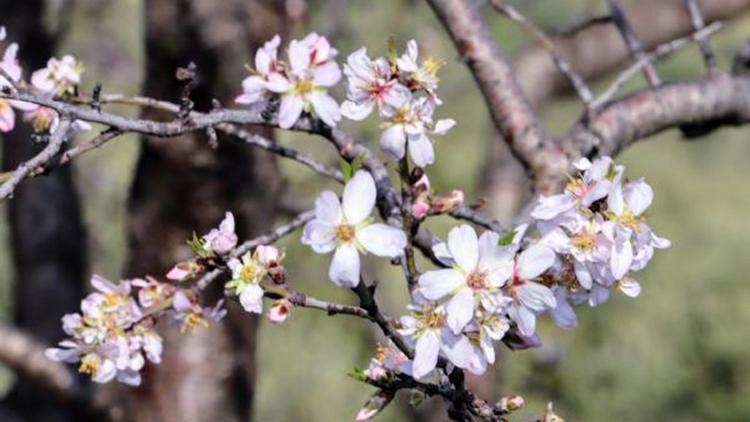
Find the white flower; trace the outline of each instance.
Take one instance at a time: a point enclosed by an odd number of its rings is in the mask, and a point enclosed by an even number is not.
[[[385,124],[387,128],[381,135],[380,144],[382,149],[395,160],[399,160],[404,157],[408,142],[409,155],[414,163],[421,168],[434,163],[434,148],[428,134],[443,135],[449,131],[455,124],[454,119],[443,119],[433,123],[432,117],[436,105],[433,99],[425,96],[416,100],[406,103],[395,112]]]
[[[553,265],[556,259],[554,251],[548,247],[540,244],[535,244],[522,252],[516,259],[511,280],[508,287],[509,292],[513,300],[508,309],[509,316],[517,323],[519,331],[523,336],[530,337],[535,333],[536,314],[555,308],[557,304],[555,297],[551,290],[546,286],[530,280],[537,278]]]
[[[370,217],[376,198],[376,188],[373,178],[367,171],[359,170],[345,186],[342,204],[334,193],[330,191],[323,192],[316,201],[315,210],[315,218],[306,225],[303,231],[302,243],[311,246],[316,253],[324,254],[336,250],[329,271],[329,277],[336,284],[343,287],[356,287],[360,279],[360,253],[370,252],[378,256],[392,258],[401,255],[406,244],[406,235],[400,230],[381,223],[372,223]]]
[[[52,93],[56,95],[68,94],[72,94],[75,86],[81,83],[81,75],[83,71],[83,65],[70,55],[65,55],[62,59],[52,58],[48,60],[47,67],[34,72],[31,77],[31,83],[37,89],[43,92]]]
[[[441,102],[435,94],[439,80],[437,73],[444,64],[444,62],[430,58],[426,59],[421,66],[418,62],[418,44],[414,39],[407,42],[406,52],[396,61],[400,71],[406,74],[410,83],[425,90],[433,99],[439,106]]]
[[[286,129],[292,127],[299,118],[304,110],[312,110],[329,126],[334,127],[341,118],[338,103],[326,93],[326,89],[335,85],[341,79],[341,71],[334,59],[336,51],[331,48],[326,38],[315,34],[311,34],[301,41],[293,39],[289,46],[289,56],[290,68],[287,75],[276,73],[270,74],[268,78],[267,89],[282,95],[279,113],[279,127]]]
[[[248,105],[256,103],[262,100],[264,95],[267,91],[267,85],[269,77],[273,74],[281,74],[283,69],[277,57],[277,51],[281,41],[280,35],[275,35],[272,39],[268,41],[260,48],[256,51],[255,60],[255,70],[257,73],[245,78],[242,83],[243,94],[235,98],[235,102]]]
[[[475,230],[470,225],[462,225],[449,231],[447,244],[436,244],[436,254],[455,263],[452,268],[425,272],[419,278],[419,291],[428,300],[438,300],[450,294],[451,298],[446,302],[447,324],[458,335],[470,321],[480,303],[489,311],[493,311],[499,306],[503,306],[506,299],[500,289],[513,273],[513,253],[511,249],[498,246],[500,236],[493,232],[485,232],[478,240]]]
[[[556,306],[550,310],[550,314],[554,322],[560,327],[566,329],[571,329],[576,327],[578,323],[576,314],[568,301],[568,292],[566,288],[560,285],[551,287],[555,296],[556,302]]]
[[[437,363],[440,352],[458,368],[467,368],[474,356],[473,347],[470,340],[465,335],[456,335],[446,326],[445,308],[428,305],[422,308],[413,308],[413,314],[408,316],[402,316],[400,320],[402,327],[399,331],[402,335],[407,336],[414,344],[413,376],[418,379],[423,378],[433,371]]]
[[[387,115],[393,114],[407,102],[411,100],[411,92],[393,77],[388,61],[382,57],[372,60],[367,56],[366,48],[362,47],[347,58],[347,62],[344,66],[344,73],[348,79],[347,100],[341,105],[341,114],[352,120],[361,120],[365,118],[376,108]]]
[[[202,241],[204,249],[209,252],[213,252],[222,255],[231,251],[237,244],[238,238],[235,232],[235,222],[233,214],[230,212],[226,212],[225,217],[217,228],[212,229],[207,235],[203,236]]]

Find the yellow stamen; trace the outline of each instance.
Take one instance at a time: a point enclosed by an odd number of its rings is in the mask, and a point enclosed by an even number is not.
[[[630,211],[626,211],[618,217],[618,221],[624,226],[629,228],[637,232],[641,231],[641,223],[645,220],[641,217],[636,216]]]
[[[594,235],[588,232],[583,232],[575,236],[572,240],[572,245],[577,249],[581,251],[588,252],[594,252],[596,244],[595,240]]]
[[[313,89],[313,85],[311,81],[307,80],[301,80],[296,83],[295,88],[296,92],[300,95],[306,95],[311,93]]]
[[[424,61],[423,65],[426,71],[432,76],[436,76],[439,71],[446,63],[444,60],[438,59],[434,59],[433,57],[429,57]]]
[[[348,242],[352,240],[355,236],[356,230],[354,226],[345,224],[341,224],[336,229],[336,239],[342,242]]]
[[[204,327],[204,328],[209,326],[208,322],[200,315],[196,313],[190,313],[185,319],[180,329],[180,333],[184,334],[188,332],[192,332],[195,328],[200,327]]]
[[[92,354],[87,354],[81,359],[81,363],[79,367],[79,372],[85,374],[91,375],[93,378],[97,374],[99,367],[99,359],[96,355]]]

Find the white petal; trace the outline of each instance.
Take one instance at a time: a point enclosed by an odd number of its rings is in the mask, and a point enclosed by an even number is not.
[[[540,197],[536,206],[531,212],[531,216],[536,219],[543,220],[549,220],[568,210],[569,210],[575,206],[575,199],[570,194],[558,194],[560,195],[546,196],[542,196]]]
[[[279,127],[283,129],[291,128],[297,121],[301,115],[304,108],[304,100],[299,96],[291,94],[293,95],[285,95],[282,99],[279,111]]]
[[[430,300],[438,300],[452,292],[465,282],[465,276],[453,269],[441,269],[443,270],[427,271],[420,276],[418,281],[419,287],[419,292],[426,298]]]
[[[329,278],[337,285],[341,287],[355,287],[359,284],[360,274],[360,259],[359,254],[356,248],[353,244],[342,244],[336,250],[329,271]]]
[[[607,200],[608,209],[617,215],[621,215],[625,210],[625,202],[623,197],[623,193],[621,184],[617,183],[613,183],[610,188]]]
[[[358,121],[366,118],[372,111],[374,107],[374,102],[369,100],[360,104],[350,101],[345,101],[341,106],[340,111],[343,116],[349,119]]]
[[[448,325],[455,334],[459,334],[469,322],[472,318],[474,313],[474,295],[472,290],[469,287],[458,290],[460,291],[448,301],[446,306],[447,322]]]
[[[266,84],[266,88],[271,91],[277,93],[285,93],[293,88],[293,84],[285,77],[278,73],[272,73],[268,76],[268,80]]]
[[[650,206],[653,200],[653,189],[642,179],[628,184],[623,188],[623,194],[630,210],[634,215],[639,216]]]
[[[533,245],[521,253],[518,259],[518,272],[522,279],[527,280],[532,279],[542,274],[554,264],[555,260],[555,252],[550,248],[543,245]]]
[[[302,243],[311,247],[316,253],[323,254],[331,252],[336,247],[335,238],[335,227],[318,219],[315,219],[306,224],[303,230]]]
[[[509,308],[509,315],[516,323],[521,334],[526,337],[530,337],[534,334],[536,318],[535,314],[523,306],[515,304]]]
[[[552,291],[547,287],[541,284],[533,282],[527,282],[517,288],[518,297],[523,306],[533,311],[540,312],[557,307],[557,301]]]
[[[376,200],[376,187],[373,178],[367,171],[359,170],[354,175],[350,181],[346,184],[343,195],[343,212],[348,223],[355,225],[361,222],[370,216]]]
[[[449,231],[447,244],[450,252],[457,264],[467,273],[471,272],[477,267],[479,255],[477,234],[471,226],[464,224]]]
[[[580,262],[576,260],[574,263],[574,269],[576,277],[579,283],[583,288],[588,290],[592,288],[593,281],[591,273],[585,264]]]
[[[239,298],[240,303],[246,312],[259,314],[262,313],[263,303],[263,290],[258,284],[252,284],[245,287],[242,291]]]
[[[606,303],[609,297],[609,289],[596,284],[595,283],[589,295],[589,304],[592,308],[602,304]]]
[[[415,378],[422,378],[434,370],[437,363],[438,355],[440,348],[440,340],[437,333],[433,331],[426,332],[417,339],[415,347],[415,352],[413,369]]]
[[[431,141],[423,132],[416,136],[409,136],[408,141],[408,147],[410,156],[414,163],[419,167],[425,167],[434,163],[434,148]]]
[[[641,292],[641,286],[638,281],[631,278],[626,277],[621,280],[618,284],[618,288],[626,295],[632,298],[635,298],[639,296]]]
[[[624,235],[620,234],[611,252],[610,262],[611,270],[615,279],[620,279],[629,271],[633,258],[633,250],[629,239],[623,239]]]
[[[398,161],[404,157],[406,145],[406,134],[405,136],[403,125],[397,124],[390,127],[383,131],[380,138],[380,143],[381,149],[393,159]]]
[[[323,191],[315,202],[315,218],[331,225],[337,225],[341,223],[343,215],[339,199],[335,193],[331,191]]]
[[[442,119],[437,121],[433,130],[433,133],[437,135],[443,135],[447,133],[451,129],[455,126],[456,122],[452,119]]]
[[[566,299],[566,292],[564,288],[557,288],[556,293],[557,305],[550,313],[553,320],[558,326],[564,329],[571,329],[576,327],[578,323],[576,314],[571,306]]]
[[[442,344],[441,349],[449,360],[456,366],[460,368],[467,368],[472,362],[474,355],[474,348],[469,339],[463,335],[456,335],[450,332],[450,330],[444,329],[441,333]]]
[[[336,85],[341,78],[341,71],[338,64],[334,61],[328,61],[323,64],[318,66],[314,72],[313,79],[315,86],[328,87]]]
[[[438,260],[444,265],[448,267],[452,267],[456,264],[454,260],[447,247],[447,243],[441,242],[432,246],[433,253]]]
[[[338,103],[331,97],[324,92],[314,91],[309,96],[310,101],[315,112],[328,126],[335,127],[337,123],[341,118],[341,116]]]
[[[291,67],[294,72],[302,72],[308,69],[310,65],[310,50],[306,44],[297,40],[291,40],[288,53],[289,55],[289,60]]]
[[[405,233],[401,230],[381,223],[375,223],[356,231],[356,237],[359,243],[369,252],[381,257],[387,257],[392,258],[402,254],[407,242]]]

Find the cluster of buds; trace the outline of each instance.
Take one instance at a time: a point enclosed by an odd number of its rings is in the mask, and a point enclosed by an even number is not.
[[[264,290],[261,283],[268,278],[272,283],[281,284],[285,283],[285,271],[281,262],[284,257],[284,253],[279,251],[276,247],[260,245],[252,252],[247,252],[240,258],[231,258],[227,263],[232,272],[232,279],[225,285],[226,289],[232,291],[239,297],[239,301],[245,311],[258,314],[262,313],[263,305]],[[284,319],[288,313],[277,309],[276,320],[284,313]]]
[[[60,59],[52,58],[48,61],[47,66],[34,72],[31,76],[31,88],[40,94],[53,98],[61,98],[66,99],[74,96],[81,81],[83,66],[72,55],[67,55]],[[14,108],[24,112],[24,120],[31,122],[34,131],[39,134],[54,132],[59,123],[59,116],[57,112],[49,108],[20,101],[11,101],[0,99],[0,132],[8,132],[13,130],[15,126],[15,115]],[[17,56],[19,48],[18,44],[12,43],[5,49],[0,66],[10,80],[0,74],[0,89],[9,89],[14,85],[21,83],[23,71],[18,61]],[[73,133],[85,132],[91,129],[90,124],[76,119],[71,128]],[[6,33],[4,28],[0,28],[0,42],[4,41]]]
[[[315,33],[311,33],[302,40],[291,40],[288,49],[288,61],[283,61],[278,58],[278,49],[282,39],[277,35],[256,51],[255,68],[247,67],[251,74],[242,83],[243,93],[234,100],[238,103],[253,107],[280,96],[281,100],[279,111],[278,123],[281,128],[291,128],[304,112],[314,112],[327,125],[334,127],[341,117],[338,103],[327,94],[327,89],[338,83],[341,78],[341,70],[335,59],[338,53],[329,43],[326,38]]]
[[[428,216],[437,215],[448,213],[463,205],[464,201],[464,194],[462,190],[455,189],[447,195],[437,196],[431,191],[430,182],[426,173],[421,173],[421,175],[411,188],[413,193],[413,199],[411,208],[412,214],[417,220],[422,220]]]
[[[341,105],[341,115],[353,120],[363,120],[376,109],[383,122],[384,130],[380,138],[380,145],[383,151],[396,161],[404,158],[407,149],[414,164],[419,167],[426,167],[434,162],[434,148],[429,135],[444,135],[456,124],[453,119],[432,120],[435,110],[442,102],[436,95],[438,80],[437,73],[444,63],[430,58],[420,63],[418,59],[418,46],[415,40],[409,40],[405,53],[399,57],[393,44],[390,45],[388,58],[379,57],[375,59],[368,57],[366,48],[362,47],[348,57],[343,69],[348,81],[347,100]]]

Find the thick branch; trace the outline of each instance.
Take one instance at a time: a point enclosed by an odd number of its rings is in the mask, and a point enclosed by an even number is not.
[[[447,30],[462,58],[466,62],[482,92],[494,122],[515,155],[527,169],[533,169],[542,164],[538,153],[545,143],[547,136],[535,112],[532,108],[525,94],[517,82],[510,64],[493,37],[474,2],[462,0],[429,0],[429,3]]]

